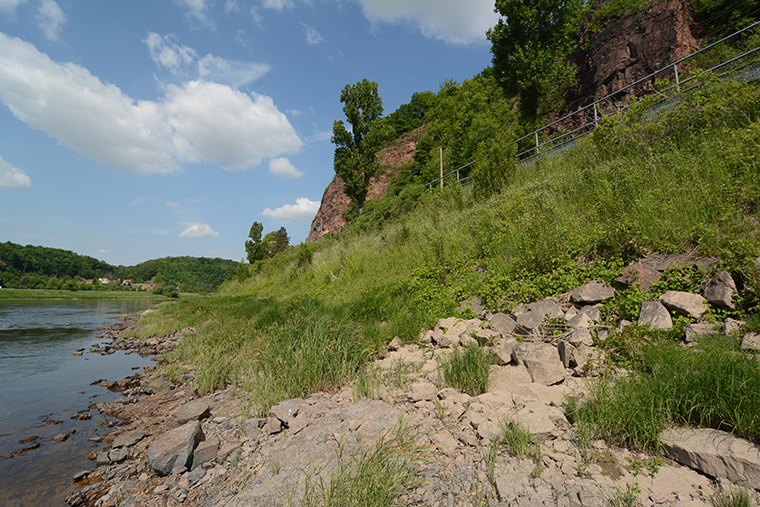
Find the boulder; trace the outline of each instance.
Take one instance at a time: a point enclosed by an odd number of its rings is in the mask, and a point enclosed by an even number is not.
[[[615,282],[628,286],[637,285],[644,293],[648,290],[654,282],[660,281],[662,276],[659,271],[645,266],[640,262],[629,265],[623,269],[622,274],[615,279]]]
[[[495,331],[499,333],[504,336],[510,335],[514,332],[516,325],[516,321],[509,316],[500,312],[493,315],[490,320],[490,327]]]
[[[144,393],[149,394],[156,394],[164,392],[170,390],[172,386],[170,382],[166,376],[162,375],[158,375],[143,379],[141,383],[141,388]]]
[[[685,330],[685,334],[684,341],[687,343],[691,343],[697,340],[698,338],[712,334],[715,332],[715,327],[711,324],[704,322],[702,323],[690,324],[686,326]]]
[[[524,363],[525,359],[532,359],[548,361],[559,360],[559,357],[556,346],[544,342],[538,343],[529,342],[525,343],[519,343],[513,348],[512,357],[512,362],[515,364],[520,364]]]
[[[732,301],[733,297],[736,292],[736,284],[731,276],[728,272],[724,271],[708,281],[704,289],[704,296],[707,301],[716,306],[729,309],[735,309],[736,305]]]
[[[702,318],[708,309],[707,302],[703,297],[697,294],[679,291],[668,291],[658,299],[664,304],[666,308],[680,315],[693,317],[698,320]]]
[[[524,360],[524,364],[528,371],[533,382],[545,385],[552,385],[564,381],[566,373],[563,364],[559,359],[549,360],[544,360],[528,358]]]
[[[193,453],[192,468],[196,469],[203,466],[205,464],[210,462],[215,458],[220,446],[218,438],[213,438],[206,441],[199,443]]]
[[[584,347],[578,348],[566,341],[561,341],[557,346],[561,362],[565,368],[574,368],[585,365],[588,357],[587,349]]]
[[[575,346],[578,347],[582,345],[591,346],[593,345],[593,338],[591,334],[587,328],[583,327],[577,327],[572,329],[570,335],[567,340]]]
[[[418,379],[409,386],[409,398],[411,402],[424,401],[430,401],[435,398],[438,390],[432,382],[424,379]]]
[[[664,305],[657,301],[645,301],[643,303],[637,323],[641,325],[648,325],[655,329],[671,329],[673,324],[670,314]]]
[[[563,317],[564,314],[555,301],[549,299],[541,300],[515,310],[514,315],[516,319],[516,333],[525,336],[531,335],[535,331],[539,330],[541,324],[548,318],[552,319]]]
[[[760,489],[760,448],[743,439],[734,436],[726,432],[713,429],[669,428],[660,435],[661,442],[667,455],[682,464],[702,472],[713,477],[729,477],[735,481],[745,483],[756,489]]]
[[[276,405],[271,408],[269,413],[281,421],[287,426],[289,426],[289,422],[298,415],[299,411],[308,406],[308,402],[306,400],[299,398],[286,400]]]
[[[514,350],[518,345],[518,343],[515,339],[510,337],[501,340],[494,345],[491,349],[492,353],[498,358],[498,364],[502,366],[511,363],[513,359],[512,355]]]
[[[593,280],[579,287],[572,292],[570,296],[570,300],[576,303],[587,305],[588,304],[596,304],[613,298],[616,290],[600,280]]]
[[[145,453],[151,466],[157,475],[164,476],[171,474],[175,470],[182,467],[187,468],[191,467],[193,451],[199,442],[203,440],[204,436],[200,423],[196,421],[191,421],[179,427],[162,434],[155,439]]]
[[[726,335],[730,335],[738,332],[740,328],[744,325],[744,322],[730,318],[727,318],[723,324],[721,328],[721,333]]]
[[[139,430],[129,431],[121,434],[115,437],[112,443],[112,447],[116,448],[119,447],[129,447],[135,444],[141,440],[150,433],[145,429],[137,429]]]
[[[760,352],[760,333],[755,332],[753,333],[747,333],[744,337],[741,344],[741,349],[745,351],[752,352]]]
[[[204,419],[210,415],[210,407],[204,400],[196,400],[187,403],[179,407],[173,414],[180,425],[184,424],[190,421]]]

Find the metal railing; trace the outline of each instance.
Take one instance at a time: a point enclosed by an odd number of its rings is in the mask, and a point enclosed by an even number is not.
[[[468,163],[441,176],[425,184],[424,187],[428,187],[431,194],[433,189],[433,184],[440,182],[440,189],[442,190],[456,184],[461,184],[469,180],[473,177],[469,175],[462,177],[460,173],[474,164],[478,160],[473,160]],[[456,181],[445,185],[445,179],[449,176],[453,175],[456,174]]]
[[[760,47],[757,47],[699,73],[682,80],[678,70],[679,66],[721,44],[759,26],[760,22],[756,22],[658,70],[594,102],[560,118],[514,141],[516,145],[528,139],[534,139],[533,146],[519,152],[517,158],[523,160],[530,160],[546,151],[560,148],[577,139],[586,135],[596,128],[602,119],[613,114],[618,114],[628,108],[635,100],[626,104],[622,102],[632,97],[628,94],[616,103],[614,99],[642,84],[651,85],[654,79],[664,73],[672,73],[675,84],[656,92],[665,97],[675,89],[676,93],[683,93],[694,88],[697,84],[684,88],[688,84],[707,72],[713,72],[721,70],[760,51]],[[561,132],[541,141],[542,134],[552,132],[552,129],[561,130],[561,124],[571,124],[569,131]],[[737,68],[733,68],[728,72],[736,72],[745,68],[750,64],[746,64]],[[634,92],[633,97],[638,98]]]

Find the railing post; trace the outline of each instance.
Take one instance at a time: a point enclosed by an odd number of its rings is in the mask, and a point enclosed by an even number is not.
[[[595,127],[598,126],[598,119],[597,104],[595,101],[593,105],[594,107],[594,121]]]
[[[673,66],[675,77],[677,91],[680,93],[680,84],[679,75],[678,73],[677,64],[673,64]]]
[[[456,171],[457,179],[458,184],[460,181],[460,176],[459,169],[457,169]]]
[[[539,153],[539,146],[538,131],[536,131],[535,133],[536,151],[537,156]]]

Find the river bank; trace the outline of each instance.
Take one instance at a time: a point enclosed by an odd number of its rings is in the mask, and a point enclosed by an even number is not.
[[[166,300],[166,297],[143,292],[129,291],[107,291],[103,290],[81,291],[54,290],[44,289],[24,289],[2,288],[0,291],[0,300],[89,300],[100,299],[104,300],[145,299],[153,299],[157,302]]]
[[[567,297],[533,303],[516,315],[480,313],[472,320],[444,319],[420,337],[420,343],[402,344],[394,340],[383,357],[377,358],[353,385],[279,403],[263,417],[250,416],[254,411],[244,394],[229,387],[201,397],[193,390],[193,372],[187,373],[179,385],[151,370],[116,383],[126,398],[96,405],[102,414],[122,421],[104,440],[109,449],[93,454],[93,469],[76,475],[78,490],[67,498],[70,505],[121,506],[173,506],[320,505],[341,499],[350,504],[386,492],[401,505],[545,505],[602,506],[623,502],[627,505],[712,505],[715,497],[740,487],[694,465],[686,466],[661,453],[650,454],[630,451],[591,437],[571,425],[562,406],[567,397],[585,394],[594,376],[603,371],[603,352],[585,340],[595,307],[572,304]],[[501,360],[489,366],[490,380],[484,394],[471,394],[445,385],[440,368],[462,345],[482,343]],[[513,316],[526,323],[543,321],[549,311],[560,317],[582,315],[563,334],[546,333],[536,324],[529,334],[515,335]],[[192,328],[167,337],[150,339],[146,344],[114,337],[114,347],[146,347],[150,350],[171,350]],[[745,465],[748,498],[755,498],[757,461]],[[721,453],[721,461],[731,462],[733,450]],[[581,351],[588,361],[577,362]],[[721,433],[721,440],[734,438]]]

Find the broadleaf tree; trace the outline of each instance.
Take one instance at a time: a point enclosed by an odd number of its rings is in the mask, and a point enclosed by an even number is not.
[[[334,122],[331,140],[336,146],[334,157],[334,166],[336,173],[344,182],[346,195],[350,198],[355,207],[362,211],[369,188],[370,179],[377,174],[378,166],[375,159],[377,151],[381,148],[390,127],[381,125],[376,121],[381,118],[383,111],[382,101],[378,93],[377,83],[366,78],[352,85],[346,85],[340,94],[340,100],[344,105],[342,109],[351,128],[350,132],[341,119]]]
[[[255,221],[252,225],[249,234],[249,239],[245,241],[245,246],[248,262],[252,264],[259,260],[263,260],[268,255],[267,246],[262,240],[263,225],[260,223]]]
[[[560,99],[574,81],[575,67],[569,60],[569,56],[574,47],[578,24],[586,6],[586,0],[495,0],[495,12],[501,16],[496,25],[487,31],[487,37],[491,42],[492,61],[495,72],[508,94],[518,94],[520,111],[527,120],[536,121],[540,103]]]

